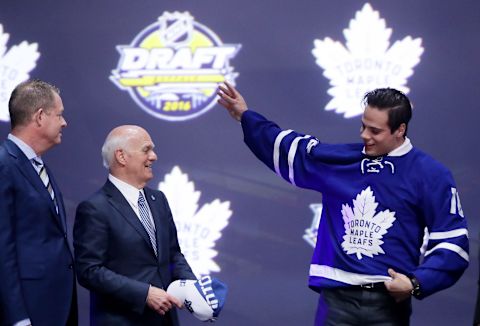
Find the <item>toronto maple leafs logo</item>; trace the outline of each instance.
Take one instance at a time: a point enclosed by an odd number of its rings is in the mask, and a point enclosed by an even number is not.
[[[421,45],[421,38],[413,39],[410,35],[400,41],[396,41],[390,48],[390,37],[392,33],[392,29],[386,27],[386,22],[380,16],[378,11],[374,11],[369,3],[365,3],[361,11],[356,12],[355,18],[350,21],[349,28],[343,31],[346,41],[346,47],[341,43],[328,37],[323,40],[315,40],[312,52],[318,65],[325,70],[323,75],[330,80],[331,87],[327,93],[333,97],[324,110],[333,110],[337,113],[344,114],[345,119],[363,114],[363,109],[359,104],[363,96],[367,92],[380,87],[392,87],[407,93],[410,89],[406,86],[407,80],[413,73],[413,69],[420,61],[420,57],[424,50]]]
[[[196,190],[193,182],[189,180],[188,175],[183,173],[179,167],[175,166],[170,173],[165,175],[164,181],[159,183],[158,189],[164,193],[168,200],[176,226],[180,246],[182,251],[193,271],[198,279],[202,275],[207,275],[211,272],[219,272],[220,268],[214,260],[218,253],[214,248],[216,241],[222,237],[221,231],[228,225],[229,219],[232,213],[229,201],[222,201],[215,199],[211,202],[203,205],[200,209],[198,209],[201,192]]]
[[[195,312],[194,311],[192,307],[192,301],[190,301],[186,299],[184,301],[184,307],[191,313]]]
[[[345,232],[343,239],[342,247],[347,254],[356,254],[358,259],[362,259],[362,255],[373,258],[373,255],[383,254],[385,253],[381,247],[383,243],[382,239],[395,220],[395,212],[388,211],[388,209],[377,213],[376,209],[379,204],[375,202],[375,198],[373,192],[369,186],[353,199],[353,209],[347,204],[342,205],[342,214],[344,222]]]
[[[10,119],[8,109],[8,102],[12,91],[18,84],[28,79],[30,71],[36,66],[36,62],[40,55],[40,54],[37,50],[38,46],[36,42],[30,44],[26,41],[22,41],[19,45],[12,46],[7,53],[7,44],[9,37],[9,33],[4,33],[2,25],[0,23],[0,107],[0,121],[8,122]]]

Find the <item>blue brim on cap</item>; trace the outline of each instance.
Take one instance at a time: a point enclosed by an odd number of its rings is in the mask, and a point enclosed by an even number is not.
[[[198,290],[204,297],[207,302],[212,309],[214,318],[218,317],[219,313],[223,308],[228,290],[227,286],[216,278],[213,278],[207,275],[200,278],[195,284]]]

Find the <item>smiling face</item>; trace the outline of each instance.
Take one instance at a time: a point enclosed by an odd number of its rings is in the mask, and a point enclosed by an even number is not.
[[[157,156],[153,149],[154,149],[154,145],[149,134],[144,129],[137,127],[129,130],[129,133],[125,148],[118,150],[122,161],[123,169],[123,176],[126,182],[140,189],[144,187],[147,182],[153,178],[152,166],[153,162],[157,160]]]
[[[367,106],[362,117],[361,137],[364,143],[365,149],[365,153],[369,156],[378,156],[385,155],[402,145],[404,141],[405,125],[403,122],[399,128],[392,133],[388,123],[389,122],[388,109],[380,110],[374,107]]]

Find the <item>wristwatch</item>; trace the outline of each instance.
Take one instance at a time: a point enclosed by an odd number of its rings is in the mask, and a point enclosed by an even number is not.
[[[420,289],[420,285],[418,281],[415,276],[411,276],[410,279],[411,282],[413,287],[411,291],[411,295],[418,298],[419,297],[421,293]]]

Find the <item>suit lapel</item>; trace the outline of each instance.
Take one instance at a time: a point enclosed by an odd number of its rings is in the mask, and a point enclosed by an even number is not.
[[[155,255],[149,238],[147,233],[144,227],[140,221],[137,215],[132,208],[126,199],[118,189],[108,180],[104,186],[103,189],[107,196],[110,203],[120,214],[136,231],[143,238],[147,244],[151,251],[152,255]]]
[[[66,216],[64,204],[62,195],[49,168],[45,166],[46,169],[49,177],[50,182],[52,186],[54,192],[55,198],[58,208],[58,216],[62,225],[64,229],[64,231],[67,231],[66,218]],[[56,214],[56,209],[54,204],[52,200],[53,205],[53,209]],[[49,198],[51,198],[49,193]],[[47,192],[48,194],[48,189]]]
[[[35,169],[32,164],[25,155],[16,144],[7,139],[4,143],[5,147],[15,162],[14,166],[15,165],[20,172],[32,185],[45,200],[45,201],[49,203],[50,209],[56,221],[64,232],[66,230],[64,222],[61,221],[62,218],[57,214],[54,202],[52,200],[48,191],[42,181],[40,177]],[[55,185],[54,191],[56,195],[60,193],[58,189]],[[49,174],[49,178],[52,178],[51,173],[48,169],[47,172]],[[60,213],[60,206],[59,211]],[[53,188],[53,182],[52,185]]]

